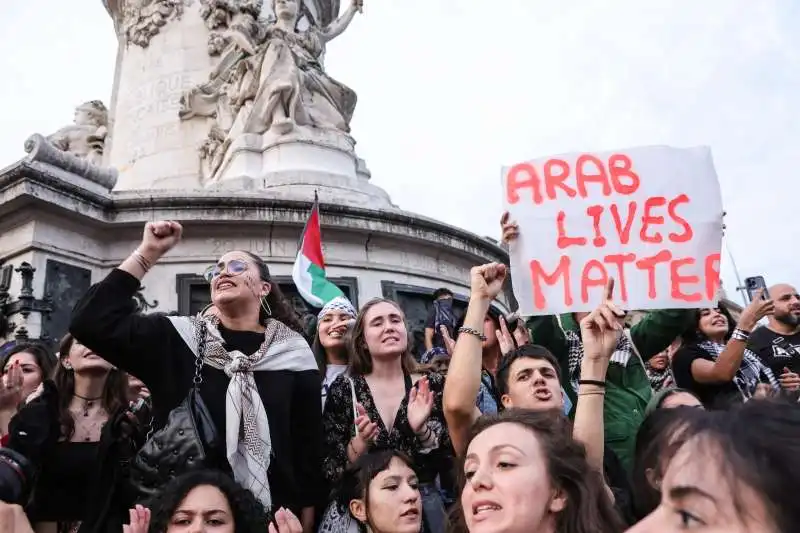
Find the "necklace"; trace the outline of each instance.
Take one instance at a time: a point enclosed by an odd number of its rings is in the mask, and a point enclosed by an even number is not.
[[[77,394],[73,394],[73,396],[84,401],[83,412],[84,417],[89,417],[89,409],[93,406],[95,401],[100,400],[102,396],[91,398],[85,397]]]

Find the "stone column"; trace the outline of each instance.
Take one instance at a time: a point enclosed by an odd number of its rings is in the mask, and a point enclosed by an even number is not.
[[[206,80],[211,69],[213,60],[207,52],[208,31],[200,14],[201,4],[200,0],[103,0],[114,22],[119,41],[119,51],[112,94],[109,148],[106,153],[105,164],[118,168],[119,174],[116,190],[145,189],[200,189],[198,148],[208,133],[209,125],[206,119],[179,121],[180,96],[190,88]]]

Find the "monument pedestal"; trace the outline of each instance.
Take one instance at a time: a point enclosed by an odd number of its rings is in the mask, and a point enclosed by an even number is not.
[[[354,154],[354,139],[345,133],[297,126],[291,133],[281,135],[271,132],[263,135],[253,134],[241,134],[229,147],[215,178],[208,183],[207,188],[213,190],[260,190],[273,197],[285,199],[313,198],[314,192],[318,192],[321,202],[357,206],[375,209],[392,209],[396,208],[385,191],[369,183],[370,175],[364,162]]]
[[[92,283],[99,281],[131,253],[140,242],[143,224],[153,220],[178,220],[184,227],[183,242],[158,262],[143,280],[143,288],[135,301],[142,311],[197,313],[209,300],[209,288],[201,274],[223,254],[232,250],[246,250],[266,259],[273,277],[301,313],[317,314],[299,296],[290,278],[299,236],[309,216],[313,190],[304,201],[283,198],[273,190],[198,189],[194,190],[111,191],[97,184],[89,187],[86,179],[38,161],[24,160],[0,172],[0,260],[17,267],[25,261],[37,269],[32,285],[33,298],[52,300],[52,312],[45,316],[11,317],[18,327],[24,325],[31,338],[45,337],[52,343],[65,333],[72,307]],[[470,267],[492,261],[507,262],[507,252],[490,240],[437,221],[395,209],[379,210],[360,208],[347,203],[327,202],[323,195],[320,212],[324,251],[328,275],[358,306],[375,297],[393,298],[402,305],[415,338],[421,341],[433,290],[448,286],[462,303],[467,301]],[[8,291],[14,296],[20,291],[16,279]],[[327,196],[334,189],[328,187],[319,191]],[[274,188],[292,187],[287,182]]]

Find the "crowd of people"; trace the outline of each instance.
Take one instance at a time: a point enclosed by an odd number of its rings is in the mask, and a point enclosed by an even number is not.
[[[495,263],[475,266],[470,273],[470,295],[464,314],[454,311],[450,290],[437,290],[425,333],[425,353],[414,353],[403,309],[391,299],[373,299],[357,309],[345,297],[329,301],[319,312],[314,330],[309,332],[272,279],[266,261],[244,250],[225,253],[207,272],[212,302],[197,317],[138,313],[132,299],[146,273],[181,240],[182,228],[176,221],[148,222],[140,246],[77,302],[57,355],[37,343],[13,343],[0,352],[0,530],[4,533],[208,533],[360,533],[589,533],[701,531],[788,533],[800,530],[800,509],[793,502],[800,471],[794,460],[800,452],[800,294],[783,283],[755,296],[736,321],[726,308],[655,310],[630,325],[609,279],[601,304],[591,312],[524,318],[499,313],[493,305],[507,280],[508,266]],[[501,223],[504,243],[517,239],[518,227],[505,216]]]

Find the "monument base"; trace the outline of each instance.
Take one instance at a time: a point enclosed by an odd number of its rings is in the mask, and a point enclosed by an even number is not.
[[[241,134],[231,143],[214,177],[206,183],[206,188],[213,190],[267,190],[272,197],[286,199],[308,199],[318,190],[321,201],[376,209],[391,209],[396,208],[385,191],[369,183],[371,176],[364,161],[355,155],[355,140],[344,132],[299,126],[295,126],[289,133],[279,134],[272,131],[262,134]]]
[[[142,311],[176,312],[190,316],[201,310],[209,300],[208,286],[201,274],[223,254],[232,250],[247,250],[267,260],[273,277],[301,314],[317,315],[300,297],[290,277],[300,235],[309,215],[313,197],[312,184],[323,181],[323,173],[286,172],[274,174],[266,189],[113,191],[94,186],[86,179],[41,162],[24,160],[0,172],[0,261],[18,267],[25,261],[36,269],[31,288],[34,298],[52,300],[52,313],[11,316],[16,328],[11,337],[23,331],[32,338],[44,338],[53,343],[66,332],[72,307],[93,282],[99,281],[139,245],[143,224],[153,220],[177,220],[184,225],[183,241],[160,261],[146,277],[136,302]],[[341,175],[320,188],[322,237],[328,275],[358,306],[375,297],[389,297],[401,303],[417,344],[421,345],[432,292],[441,286],[451,289],[463,306],[467,299],[470,267],[492,261],[507,262],[507,253],[494,242],[446,224],[397,209],[368,209],[329,199],[337,196],[337,179],[346,187],[348,178]],[[17,295],[22,288],[15,275],[7,293]],[[361,199],[366,201],[372,186],[363,179],[355,179],[365,190]],[[303,188],[309,189],[302,201]]]

